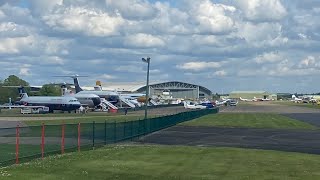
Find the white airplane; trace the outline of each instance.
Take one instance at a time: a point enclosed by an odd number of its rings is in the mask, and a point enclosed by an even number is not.
[[[74,81],[75,88],[76,92],[76,94],[93,94],[99,96],[100,98],[104,98],[106,100],[110,102],[115,103],[119,102],[119,94],[117,92],[113,91],[108,91],[102,90],[102,88],[101,86],[97,86],[96,85],[95,90],[91,91],[87,91],[82,89],[79,84],[78,77],[85,77],[87,76],[72,75],[70,76],[54,76],[57,77],[69,77],[73,79]]]
[[[254,101],[270,101],[272,99],[266,98],[258,98],[254,97]]]
[[[291,101],[297,103],[299,103],[303,101],[301,98],[298,98],[294,95],[292,95],[292,97]]]
[[[19,86],[21,87],[18,88],[21,99],[15,103],[24,106],[9,106],[12,107],[27,107],[25,106],[32,107],[37,107],[44,106],[49,108],[49,112],[51,113],[55,110],[67,111],[70,112],[77,109],[81,106],[80,102],[74,97],[68,96],[28,96],[23,87]]]
[[[257,101],[257,99],[256,98],[252,99],[243,99],[241,96],[240,99],[242,101],[248,102]]]
[[[92,94],[81,94],[77,93],[75,94],[71,92],[73,91],[68,91],[68,90],[65,84],[61,85],[62,96],[71,96],[76,98],[80,102],[82,106],[88,106],[90,108],[96,108],[99,104],[100,106],[101,101],[100,97],[98,95]]]
[[[208,106],[198,105],[200,104],[195,104],[191,102],[187,102],[185,101],[183,102],[184,104],[185,109],[206,109],[207,107]]]

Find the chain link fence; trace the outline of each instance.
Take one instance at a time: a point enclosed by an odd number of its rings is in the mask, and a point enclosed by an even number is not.
[[[33,159],[40,158],[55,154],[63,154],[69,152],[89,150],[97,148],[107,144],[117,143],[122,141],[131,140],[162,129],[209,114],[217,113],[220,109],[207,109],[205,110],[201,110],[182,112],[177,114],[158,117],[154,118],[123,122],[111,122],[98,123],[94,122],[90,123],[67,124],[55,125],[47,125],[43,124],[39,126],[18,126],[14,128],[0,128],[0,166],[5,166],[29,161]]]

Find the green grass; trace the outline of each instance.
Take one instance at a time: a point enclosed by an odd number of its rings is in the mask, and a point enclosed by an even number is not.
[[[119,146],[110,146],[92,151],[77,153],[67,154],[63,156],[54,156],[24,164],[0,169],[0,179],[45,179],[49,180],[62,179],[78,180],[87,179],[157,179],[161,180],[172,179],[255,179],[320,179],[320,156],[300,153],[292,153],[273,151],[241,149],[239,148],[220,148],[173,146],[129,146],[121,145]]]
[[[56,120],[28,120],[22,121],[28,125],[40,125],[43,123],[53,125],[65,123],[69,124],[82,123],[90,123],[94,121],[98,123],[107,121],[108,122],[115,122],[113,121],[122,122],[127,121],[138,120],[139,118],[141,119],[145,116],[139,115],[119,115],[97,116],[86,115],[73,119],[63,119],[63,117],[60,118],[62,119]],[[148,116],[151,117],[153,116]]]
[[[312,103],[296,103],[289,101],[275,101],[271,103],[276,104],[291,106],[305,107],[308,108],[320,109],[320,105],[312,105]]]
[[[207,115],[187,122],[185,122],[180,125],[195,126],[207,126],[230,127],[237,127],[258,128],[265,128],[288,129],[311,129],[313,130],[318,128],[307,123],[276,114],[256,113],[220,113],[218,114]]]
[[[41,149],[40,144],[38,145],[34,145],[20,144],[19,147],[19,157],[23,159],[24,157],[28,157],[38,155],[40,158],[41,153]],[[11,160],[13,161],[11,162],[15,162],[15,153],[16,145],[14,144],[1,144],[0,153],[1,154],[0,158],[0,162],[4,162]],[[60,151],[61,148],[59,144],[55,145],[46,145],[45,148],[45,153],[47,153],[55,151]],[[0,164],[1,167],[1,163]]]

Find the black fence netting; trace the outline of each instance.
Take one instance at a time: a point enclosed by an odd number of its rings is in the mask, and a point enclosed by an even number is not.
[[[177,114],[158,117],[147,119],[141,119],[133,121],[118,122],[116,121],[110,123],[110,121],[101,123],[94,122],[90,123],[67,124],[53,125],[47,125],[43,124],[38,126],[19,126],[12,128],[0,128],[0,166],[5,166],[17,163],[25,162],[37,158],[41,158],[55,154],[62,154],[68,152],[80,151],[93,149],[105,145],[132,139],[172,126],[182,122],[187,121],[209,114],[217,113],[220,109],[208,109],[202,110],[183,112]]]

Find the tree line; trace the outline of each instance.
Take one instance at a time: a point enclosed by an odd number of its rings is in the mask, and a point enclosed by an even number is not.
[[[28,82],[22,79],[15,75],[11,75],[6,78],[7,79],[1,80],[0,81],[0,104],[6,103],[9,102],[9,98],[11,98],[13,102],[19,99],[19,96],[18,87],[21,86],[25,87],[25,89],[29,96],[61,96],[61,93],[60,86],[55,84],[44,84],[40,90],[41,91],[35,92],[31,91],[31,89]]]

